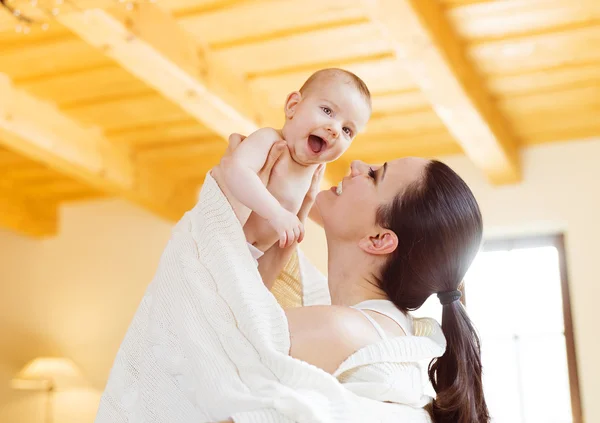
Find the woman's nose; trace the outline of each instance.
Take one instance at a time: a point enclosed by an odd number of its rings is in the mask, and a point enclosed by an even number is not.
[[[357,176],[358,176],[365,173],[366,172],[365,170],[368,166],[363,162],[359,160],[355,160],[353,161],[352,161],[350,166],[351,170],[351,173],[350,173],[352,177]]]

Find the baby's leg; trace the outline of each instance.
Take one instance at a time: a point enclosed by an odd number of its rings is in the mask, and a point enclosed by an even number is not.
[[[263,252],[267,251],[273,245],[278,242],[279,238],[277,234],[269,224],[267,220],[255,213],[251,213],[246,223],[243,227],[247,242],[251,244]]]

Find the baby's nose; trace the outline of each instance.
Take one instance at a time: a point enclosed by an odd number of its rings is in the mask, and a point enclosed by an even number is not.
[[[331,123],[327,128],[330,133],[331,134],[335,137],[337,137],[341,131],[342,130],[338,127],[339,125],[335,123]]]

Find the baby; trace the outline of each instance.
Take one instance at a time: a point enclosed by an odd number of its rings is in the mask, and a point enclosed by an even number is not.
[[[365,126],[371,114],[371,102],[369,90],[363,81],[352,73],[339,69],[324,69],[313,74],[299,90],[288,95],[284,108],[286,120],[282,129],[262,128],[248,136],[230,156],[222,161],[225,182],[232,195],[250,209],[241,220],[248,243],[257,249],[255,259],[279,241],[279,247],[289,246],[303,236],[303,227],[297,215],[310,186],[314,174],[320,165],[337,159],[345,152],[354,138]],[[288,148],[274,167],[266,188],[259,178],[258,173],[265,163],[272,145],[282,139],[286,141]]]

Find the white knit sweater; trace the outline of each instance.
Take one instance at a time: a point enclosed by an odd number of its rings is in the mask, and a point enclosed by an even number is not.
[[[349,389],[330,374],[289,356],[290,340],[285,314],[263,283],[246,245],[242,229],[221,190],[209,174],[206,178],[198,203],[176,226],[161,259],[156,275],[145,294],[116,357],[97,415],[96,423],[199,423],[217,421],[232,417],[236,423],[317,422],[385,422],[422,423],[430,421],[425,412],[416,405],[421,396],[420,387],[413,385],[414,378],[394,380],[399,392],[415,390],[406,404],[385,403],[360,395],[361,389]],[[402,337],[370,346],[350,357],[340,369],[340,378],[361,367],[377,363],[396,368],[441,354],[444,346],[434,326],[433,336]]]

